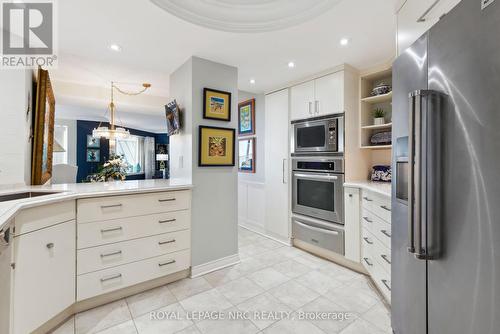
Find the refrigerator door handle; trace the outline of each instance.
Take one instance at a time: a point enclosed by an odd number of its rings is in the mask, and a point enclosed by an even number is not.
[[[408,252],[413,254],[415,253],[414,234],[414,205],[413,186],[415,182],[414,177],[414,129],[415,107],[415,97],[414,93],[409,93],[409,136],[408,140],[409,144],[409,152],[408,157],[409,169],[408,192]]]
[[[409,166],[408,199],[408,210],[409,214],[408,221],[409,244],[408,251],[414,254],[417,259],[424,260],[428,258],[427,250],[424,244],[425,237],[423,231],[423,220],[427,221],[427,212],[422,213],[423,203],[426,203],[427,186],[423,189],[423,184],[427,182],[422,176],[422,152],[427,149],[423,145],[423,136],[426,136],[426,143],[428,134],[427,127],[423,120],[423,113],[429,109],[426,107],[424,112],[424,103],[426,103],[430,95],[439,94],[438,92],[427,90],[419,90],[410,93],[409,138]],[[425,117],[426,121],[429,118]]]

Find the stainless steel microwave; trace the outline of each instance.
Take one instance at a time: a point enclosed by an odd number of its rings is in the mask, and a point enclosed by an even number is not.
[[[343,114],[338,116],[329,116],[292,122],[293,130],[293,147],[294,153],[302,154],[307,153],[344,153],[344,118]]]

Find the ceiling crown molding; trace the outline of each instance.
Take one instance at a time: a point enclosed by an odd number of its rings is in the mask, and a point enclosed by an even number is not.
[[[287,28],[302,23],[318,16],[334,7],[340,0],[216,0],[150,0],[155,4],[166,11],[186,21],[212,29],[230,32],[249,33],[267,32]]]

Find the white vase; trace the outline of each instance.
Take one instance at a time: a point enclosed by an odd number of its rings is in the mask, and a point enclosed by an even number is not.
[[[381,125],[385,124],[385,119],[384,117],[380,117],[378,118],[374,118],[374,125]]]

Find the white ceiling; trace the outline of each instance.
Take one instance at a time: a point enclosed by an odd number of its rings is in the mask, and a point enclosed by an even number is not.
[[[239,68],[239,89],[254,92],[266,92],[287,83],[345,62],[362,69],[386,62],[395,55],[395,0],[343,0],[324,13],[299,25],[276,31],[260,33],[237,33],[218,31],[196,25],[182,20],[163,10],[148,0],[58,0],[59,22],[59,68],[50,72],[53,80],[92,86],[108,87],[110,80],[125,82],[149,82],[153,84],[148,94],[169,100],[169,75],[192,55],[235,66]],[[108,46],[113,43],[119,44],[123,49],[120,53],[109,51]],[[80,100],[64,97],[65,104],[86,105]],[[338,40],[347,36],[350,40],[349,47],[341,47]],[[288,61],[294,61],[297,66],[293,69],[287,68]],[[249,83],[250,78],[257,80],[255,86]],[[157,112],[164,114],[162,108]],[[108,101],[103,101],[104,108]]]

